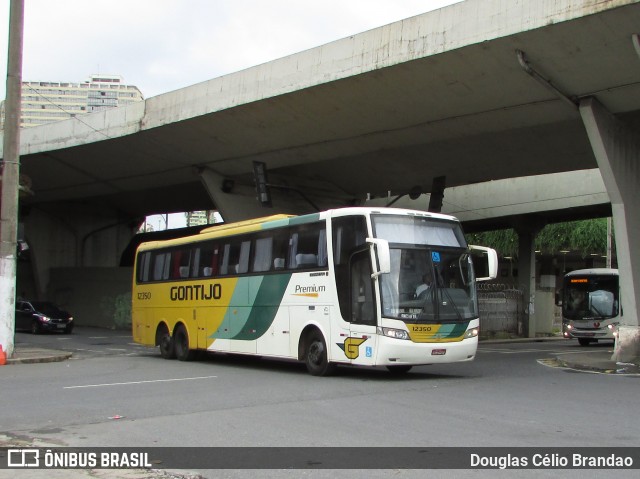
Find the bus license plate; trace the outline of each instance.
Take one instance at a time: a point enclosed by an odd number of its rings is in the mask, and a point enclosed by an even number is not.
[[[431,353],[431,355],[445,355],[446,353],[446,349],[433,349]]]

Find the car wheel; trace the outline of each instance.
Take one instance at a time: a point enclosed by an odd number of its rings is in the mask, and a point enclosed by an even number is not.
[[[189,349],[189,339],[187,331],[183,325],[179,325],[176,329],[174,333],[173,340],[176,358],[181,361],[190,361],[194,359],[196,354],[196,351]]]
[[[589,345],[591,341],[590,339],[582,338],[578,338],[578,341],[581,346],[589,346]]]
[[[308,337],[307,345],[304,358],[307,369],[309,373],[315,376],[326,376],[335,372],[335,365],[328,361],[327,349],[326,344],[322,335],[318,330],[314,330]]]
[[[32,334],[39,334],[43,331],[42,330],[41,326],[38,320],[34,320],[31,322],[31,326],[30,330]]]
[[[73,330],[73,325],[69,326],[67,326],[64,330],[64,334],[71,334]]]

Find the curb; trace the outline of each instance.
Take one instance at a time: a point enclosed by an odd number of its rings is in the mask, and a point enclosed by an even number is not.
[[[610,353],[600,355],[604,358],[592,358],[582,356],[580,359],[564,358],[560,355],[556,357],[557,366],[578,371],[596,373],[630,376],[640,376],[640,366],[634,364],[620,363],[610,359]]]
[[[24,350],[16,350],[11,358],[7,358],[6,365],[23,364],[45,363],[52,362],[60,362],[69,359],[74,354],[70,352],[41,349],[33,349],[29,348]]]

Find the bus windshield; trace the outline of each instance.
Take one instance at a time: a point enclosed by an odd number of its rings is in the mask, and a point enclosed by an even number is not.
[[[618,277],[609,275],[607,276],[592,276],[568,277],[565,280],[563,304],[563,317],[573,320],[590,319],[601,319],[612,318],[618,315]]]
[[[381,276],[382,308],[382,316],[414,322],[461,322],[470,320],[478,317],[478,310],[473,266],[459,223],[423,217],[392,217],[372,216],[375,236],[390,241],[391,272]]]

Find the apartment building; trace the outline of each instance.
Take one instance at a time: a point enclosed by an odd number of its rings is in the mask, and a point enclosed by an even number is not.
[[[71,118],[83,114],[126,105],[144,100],[142,93],[136,86],[124,84],[122,77],[113,75],[91,75],[89,79],[82,83],[34,81],[22,81],[21,97],[21,127],[30,127]],[[2,127],[4,127],[4,100],[2,106]]]

